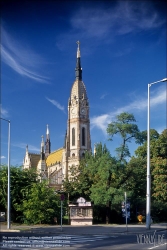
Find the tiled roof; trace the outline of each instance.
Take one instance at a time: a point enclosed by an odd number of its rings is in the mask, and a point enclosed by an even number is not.
[[[29,153],[29,156],[31,160],[31,167],[37,167],[38,163],[40,159],[40,154]]]
[[[46,160],[46,165],[49,166],[54,165],[54,164],[62,161],[62,157],[63,151],[65,149],[61,148],[55,151],[50,154],[49,155]]]

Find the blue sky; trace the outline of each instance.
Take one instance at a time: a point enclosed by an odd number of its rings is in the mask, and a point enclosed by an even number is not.
[[[86,86],[90,107],[90,114],[92,149],[95,142],[101,142],[106,144],[112,155],[121,142],[119,137],[115,136],[113,142],[109,141],[106,132],[107,124],[114,120],[116,116],[122,112],[133,113],[137,121],[140,130],[147,130],[147,84],[159,80],[166,78],[166,8],[165,1],[34,1],[3,1],[1,13],[1,117],[11,120],[11,165],[22,165],[26,145],[28,144],[30,152],[40,153],[41,136],[46,134],[46,124],[49,124],[52,151],[63,146],[65,133],[67,125],[67,106],[71,88],[75,78],[76,51],[77,47],[76,41],[80,39],[81,63],[83,70],[83,80]],[[161,133],[166,127],[166,83],[160,83],[151,87],[151,127]],[[7,122],[1,120],[1,163],[7,163],[7,146],[8,126]],[[132,156],[137,146],[133,142],[129,145]]]

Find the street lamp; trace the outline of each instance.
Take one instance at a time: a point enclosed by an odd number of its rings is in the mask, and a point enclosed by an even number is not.
[[[151,83],[148,84],[148,111],[147,132],[147,182],[146,199],[146,228],[149,229],[150,229],[151,219],[151,183],[150,166],[150,87],[154,84],[161,82],[163,82],[167,81],[167,78],[164,78],[164,79]]]
[[[7,229],[10,229],[10,120],[4,119],[5,118],[0,118],[1,119],[7,122],[8,122],[9,127],[8,128],[8,185],[7,200]]]

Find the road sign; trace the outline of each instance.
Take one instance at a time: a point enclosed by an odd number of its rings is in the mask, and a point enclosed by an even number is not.
[[[65,197],[64,194],[61,194],[60,199],[62,201],[64,201]]]

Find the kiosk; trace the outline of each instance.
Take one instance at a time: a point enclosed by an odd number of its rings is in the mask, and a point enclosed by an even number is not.
[[[93,217],[93,209],[91,203],[92,202],[86,202],[86,200],[82,197],[81,197],[77,199],[77,204],[71,204],[69,205],[70,211],[70,224],[73,225],[92,225]]]

